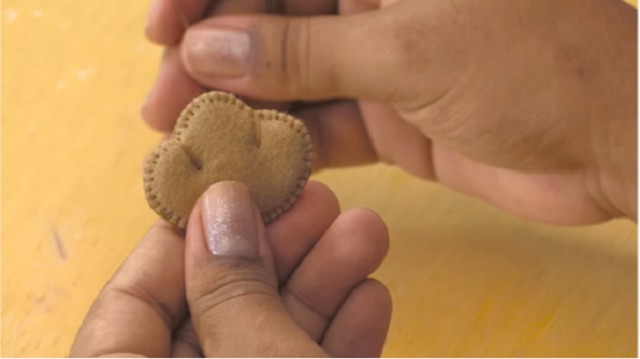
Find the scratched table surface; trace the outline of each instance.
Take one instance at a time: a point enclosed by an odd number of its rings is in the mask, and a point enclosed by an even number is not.
[[[144,126],[138,108],[156,75],[161,49],[146,42],[142,34],[148,1],[4,0],[2,10],[2,355],[7,356],[65,356],[85,312],[109,277],[156,218],[144,201],[141,178],[141,161],[162,137]],[[338,194],[342,207],[367,206],[379,212],[389,225],[392,242],[387,260],[374,276],[388,285],[394,298],[394,314],[384,356],[636,356],[637,347],[637,226],[625,220],[581,228],[560,228],[526,222],[496,209],[433,184],[414,179],[389,166],[375,165],[353,169],[326,171],[313,177],[329,185]]]

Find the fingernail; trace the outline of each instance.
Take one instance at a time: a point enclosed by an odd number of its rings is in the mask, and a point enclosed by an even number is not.
[[[194,72],[207,75],[229,77],[238,77],[244,75],[247,71],[250,53],[250,36],[245,32],[228,29],[210,29],[195,29],[188,31],[185,37],[186,59],[187,66]]]
[[[258,227],[254,213],[254,203],[246,186],[237,182],[220,182],[210,187],[204,195],[203,217],[204,229],[208,248],[213,255],[233,257],[255,257],[259,254]]]

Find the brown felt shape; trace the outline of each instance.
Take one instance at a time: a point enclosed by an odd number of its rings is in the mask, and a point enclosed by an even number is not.
[[[150,156],[145,166],[144,177],[145,196],[149,204],[160,216],[181,228],[185,228],[191,211],[198,198],[211,184],[226,180],[238,181],[246,184],[261,211],[265,223],[270,222],[289,209],[303,189],[311,170],[311,141],[303,122],[289,115],[272,110],[253,110],[231,94],[220,92],[208,92],[193,100],[182,112],[176,124],[172,137],[160,145]]]

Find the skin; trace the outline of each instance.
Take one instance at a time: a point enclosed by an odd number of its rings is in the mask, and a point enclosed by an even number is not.
[[[292,112],[306,120],[315,142],[318,168],[361,164],[381,160],[397,165],[415,175],[480,198],[529,219],[559,224],[589,224],[624,216],[636,220],[637,167],[636,10],[621,1],[591,0],[539,1],[535,0],[441,1],[404,0],[396,1],[318,1],[304,11],[296,8],[296,15],[323,12],[338,11],[349,16],[325,16],[305,17],[229,15],[229,13],[264,11],[262,1],[218,2],[223,12],[195,23],[186,31],[161,29],[159,18],[169,24],[169,9],[163,17],[152,17],[146,32],[151,39],[168,46],[160,73],[143,109],[143,117],[155,129],[170,131],[180,110],[195,95],[208,89],[220,89],[263,101],[284,101],[271,107],[288,108],[287,101],[296,101]],[[242,76],[206,75],[190,66],[195,33],[217,28],[242,30],[253,38],[250,64]],[[213,57],[210,64],[212,70],[225,65]]]
[[[284,0],[283,16],[262,15],[267,9],[263,0],[179,0],[182,17],[171,0],[154,0],[146,31],[148,39],[167,47],[158,77],[143,106],[143,118],[154,129],[170,133],[181,109],[196,95],[215,88],[244,96],[254,106],[288,110],[305,121],[314,139],[317,168],[356,165],[380,160],[394,164],[415,175],[468,194],[532,220],[561,224],[589,224],[624,216],[635,221],[637,213],[637,66],[636,10],[620,1],[598,0],[541,1],[537,0],[378,1],[374,0]],[[386,232],[380,219],[369,212],[339,214],[337,208],[320,217],[312,208],[336,200],[329,193],[310,200],[309,188],[292,211],[266,229],[264,263],[260,273],[276,273],[280,299],[273,281],[251,280],[262,285],[270,304],[239,300],[223,311],[197,309],[198,298],[216,292],[216,264],[208,264],[195,219],[187,230],[186,251],[178,234],[163,226],[155,227],[107,286],[90,311],[75,343],[73,355],[158,355],[184,354],[276,356],[329,355],[379,355],[387,328],[391,302],[383,285],[364,279],[381,262],[389,239],[370,227]],[[216,29],[235,30],[250,36],[250,57],[240,72],[220,73],[230,64],[220,57],[211,57],[208,71],[194,66],[194,46],[201,35]],[[339,309],[324,311],[315,303],[307,303],[305,313],[283,295],[282,289],[300,285],[311,299],[329,292],[329,299],[348,298]],[[337,278],[349,278],[348,283],[325,282],[311,274],[327,268],[336,257],[322,248],[328,247],[363,263],[361,272],[337,265]],[[263,326],[245,318],[245,311],[259,315],[264,305],[281,310]],[[154,268],[171,269],[171,293],[160,290],[160,280],[144,273],[155,273]],[[171,258],[171,267],[146,258],[145,251]],[[364,231],[362,244],[343,243],[354,231]],[[226,320],[235,328],[229,332],[215,327]],[[159,329],[163,327],[161,336],[144,335]],[[273,345],[287,339],[290,347]],[[187,307],[197,327],[187,319]],[[148,323],[137,329],[132,323]]]
[[[116,356],[182,357],[215,356],[273,356],[277,357],[300,356],[380,356],[391,315],[391,299],[385,285],[366,277],[379,266],[388,249],[388,237],[385,225],[376,214],[366,209],[354,209],[341,213],[335,195],[324,185],[311,181],[291,210],[267,227],[259,227],[260,255],[255,259],[211,254],[205,244],[202,215],[202,199],[197,203],[190,218],[186,238],[168,223],[160,221],[152,227],[101,292],[88,313],[78,333],[71,352],[73,357]],[[216,200],[233,201],[234,193],[247,190],[242,184],[222,181],[208,190]],[[249,217],[260,218],[256,206]]]

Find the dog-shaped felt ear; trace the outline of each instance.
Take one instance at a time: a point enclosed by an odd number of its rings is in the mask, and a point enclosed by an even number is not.
[[[200,195],[211,185],[219,181],[232,180],[244,183],[249,189],[261,212],[265,223],[270,222],[289,209],[301,192],[311,172],[311,141],[306,128],[301,121],[289,115],[273,110],[253,110],[233,95],[221,92],[208,92],[194,99],[182,112],[170,139],[162,143],[149,157],[144,169],[144,191],[149,205],[163,218],[181,228],[185,229],[191,211]]]

